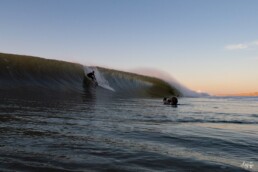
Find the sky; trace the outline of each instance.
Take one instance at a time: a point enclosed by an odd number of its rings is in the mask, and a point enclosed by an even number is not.
[[[213,94],[228,94],[258,92],[258,0],[253,0],[0,0],[0,52],[29,55],[80,63],[86,65],[95,65],[127,71],[139,68],[151,68],[161,70],[167,73],[184,85],[192,90],[206,92]]]

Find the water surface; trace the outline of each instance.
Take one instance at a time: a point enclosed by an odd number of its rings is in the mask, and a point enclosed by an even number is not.
[[[96,95],[91,96],[87,95],[59,96],[21,97],[1,96],[0,101],[0,171],[177,171],[181,172],[218,171],[258,171],[258,98],[181,98],[177,107],[163,105],[161,99],[147,99],[115,97],[111,95],[102,96]]]

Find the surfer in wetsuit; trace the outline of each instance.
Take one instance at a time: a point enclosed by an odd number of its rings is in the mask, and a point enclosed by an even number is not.
[[[91,80],[97,84],[98,84],[95,76],[94,71],[91,72],[86,75],[90,78],[91,78]]]

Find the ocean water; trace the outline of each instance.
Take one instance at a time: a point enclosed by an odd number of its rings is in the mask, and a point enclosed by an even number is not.
[[[258,171],[258,98],[223,97],[219,98],[180,98],[178,107],[174,107],[167,105],[163,105],[161,99],[147,99],[106,96],[71,95],[67,96],[58,95],[50,97],[46,96],[42,97],[30,96],[26,97],[0,96],[0,171],[149,171],[201,172],[242,171]]]

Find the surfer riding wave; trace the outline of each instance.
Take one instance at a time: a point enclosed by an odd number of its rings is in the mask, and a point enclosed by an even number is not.
[[[95,76],[94,71],[91,72],[86,75],[90,78],[91,78],[91,80],[95,83],[96,83],[97,86],[98,84],[98,83]]]

